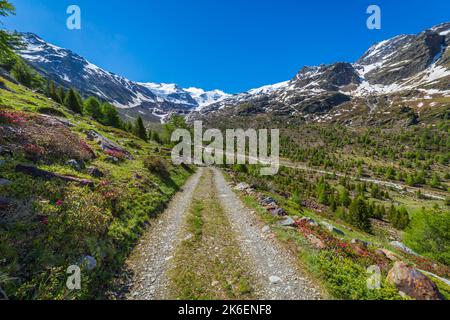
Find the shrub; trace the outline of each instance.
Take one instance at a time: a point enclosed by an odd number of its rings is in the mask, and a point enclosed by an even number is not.
[[[57,109],[50,107],[39,107],[36,111],[42,114],[55,116],[57,117],[61,117],[65,118],[66,117],[64,113],[61,111]]]
[[[163,175],[168,173],[167,167],[165,161],[161,158],[154,156],[148,156],[143,159],[144,164],[145,169],[146,168],[152,173]]]
[[[429,210],[421,209],[423,210],[415,214],[412,218],[410,226],[406,231],[404,240],[406,244],[419,253],[430,258],[435,259],[445,264],[450,266],[450,211],[441,211],[437,209]]]

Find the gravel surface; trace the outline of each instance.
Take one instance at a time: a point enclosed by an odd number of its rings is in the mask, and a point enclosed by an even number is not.
[[[257,219],[254,213],[250,211],[234,193],[225,179],[221,171],[217,169],[213,169],[218,193],[231,224],[234,231],[238,235],[238,240],[242,250],[249,258],[253,265],[255,274],[263,290],[261,298],[275,300],[315,300],[320,299],[320,291],[298,268],[295,260],[291,257],[290,253],[279,245],[276,240],[270,238],[267,232]]]
[[[131,279],[130,292],[125,298],[132,300],[147,300],[162,299],[161,293],[166,291],[167,283],[166,272],[169,261],[172,259],[174,251],[177,246],[181,241],[181,237],[180,232],[184,223],[184,219],[191,202],[193,195],[200,178],[203,174],[205,168],[199,168],[197,172],[188,181],[183,188],[183,191],[178,193],[172,200],[169,205],[160,218],[143,236],[128,261],[127,268],[133,272],[133,279]]]
[[[262,225],[255,213],[248,209],[231,189],[220,170],[213,168],[215,186],[220,202],[230,223],[232,231],[236,238],[239,248],[252,271],[252,276],[258,289],[256,293],[259,299],[278,300],[315,300],[321,297],[319,290],[298,267],[290,252],[283,247],[270,235],[270,231]],[[126,281],[127,292],[123,298],[134,300],[147,300],[166,299],[170,284],[166,273],[171,267],[171,262],[175,254],[176,249],[185,236],[183,232],[188,211],[201,177],[210,169],[199,168],[197,173],[187,182],[182,191],[176,195],[160,218],[149,229],[143,236],[128,260],[126,267],[129,275]]]

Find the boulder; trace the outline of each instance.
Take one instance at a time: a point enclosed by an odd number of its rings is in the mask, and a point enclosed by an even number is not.
[[[279,222],[279,225],[283,227],[288,227],[295,226],[295,221],[290,217],[286,217],[285,219]]]
[[[324,228],[333,233],[340,234],[338,235],[344,236],[345,234],[344,232],[339,229],[336,228],[332,225],[326,222],[322,222],[321,224]]]
[[[109,151],[118,152],[124,154],[127,159],[132,159],[132,158],[128,151],[118,145],[102,135],[93,130],[90,130],[86,132],[87,139],[97,142],[101,149],[105,151]]]
[[[77,171],[81,171],[81,165],[74,159],[68,160],[66,164],[70,166],[75,170]]]
[[[96,167],[92,166],[91,166],[87,168],[87,172],[92,176],[98,178],[100,178],[104,176],[104,173]]]
[[[237,191],[241,191],[241,192],[246,190],[250,188],[250,184],[249,186],[247,183],[240,183],[233,189]]]
[[[306,238],[315,248],[320,249],[325,249],[326,247],[326,245],[318,238],[312,234],[308,234]]]
[[[86,267],[87,270],[91,271],[96,268],[97,264],[97,262],[95,258],[91,256],[87,255],[82,260],[81,264]]]
[[[15,203],[11,200],[7,198],[1,197],[0,198],[0,210],[6,210],[14,207],[15,205]]]
[[[6,179],[0,178],[0,187],[4,186],[8,186],[12,184],[12,182],[11,181]]]
[[[105,160],[105,161],[115,164],[119,163],[119,159],[113,156],[108,156]]]
[[[369,243],[359,239],[352,239],[351,242],[351,244],[356,245],[363,246],[361,247],[367,248],[369,245]]]
[[[392,261],[398,261],[399,259],[394,253],[386,249],[382,248],[376,250],[376,253],[383,256]]]
[[[398,290],[404,293],[408,296],[420,300],[442,300],[443,298],[436,285],[436,284],[423,274],[416,269],[403,262],[396,262],[393,267],[389,272],[386,281],[391,284],[395,285]]]
[[[302,217],[299,221],[299,222],[309,224],[307,225],[313,226],[315,227],[319,225],[314,219],[307,217]]]
[[[275,205],[277,204],[276,200],[275,200],[271,197],[267,197],[262,200],[261,199],[261,204],[265,206],[271,205],[275,204]]]
[[[285,210],[283,208],[277,207],[279,208],[271,209],[269,211],[270,213],[275,216],[285,216],[286,214]]]
[[[414,255],[419,255],[416,253],[411,249],[401,242],[397,241],[393,241],[389,243],[395,247],[406,253]]]

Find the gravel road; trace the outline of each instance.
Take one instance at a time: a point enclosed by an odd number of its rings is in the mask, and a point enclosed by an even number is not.
[[[215,177],[216,185],[223,206],[228,216],[233,229],[238,236],[241,249],[249,258],[252,263],[256,277],[259,279],[260,285],[263,289],[263,299],[276,300],[315,300],[320,299],[320,292],[306,276],[299,270],[295,261],[288,251],[281,247],[275,239],[271,239],[266,233],[262,231],[263,227],[257,219],[254,213],[247,208],[231,189],[220,170],[213,168]]]
[[[132,270],[134,274],[132,281],[130,292],[127,298],[133,300],[148,300],[161,299],[160,293],[165,291],[167,284],[166,272],[168,263],[172,258],[175,249],[181,241],[180,231],[182,228],[186,214],[191,202],[194,192],[205,169],[200,167],[197,172],[190,178],[181,191],[173,198],[168,207],[161,216],[161,217],[144,235],[132,254],[128,261],[128,268]]]
[[[129,291],[124,298],[132,300],[150,300],[165,299],[170,283],[167,274],[176,249],[183,239],[183,231],[186,221],[186,217],[196,190],[200,180],[207,170],[213,170],[214,183],[220,203],[231,226],[231,232],[235,235],[240,250],[248,261],[255,287],[259,288],[257,295],[259,299],[276,300],[315,300],[321,297],[319,290],[298,267],[294,257],[274,239],[267,231],[263,232],[263,226],[254,212],[248,209],[234,193],[219,169],[199,168],[198,172],[187,182],[182,191],[174,197],[169,206],[161,216],[144,235],[128,260],[127,269],[131,271],[132,277],[128,282]]]

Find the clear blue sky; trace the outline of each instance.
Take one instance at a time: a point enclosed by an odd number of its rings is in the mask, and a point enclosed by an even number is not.
[[[450,21],[450,0],[343,0],[339,1],[263,0],[52,0],[11,0],[17,6],[17,17],[4,19],[6,28],[33,32],[50,42],[77,52],[98,66],[136,81],[177,83],[184,87],[193,86],[209,89],[217,88],[233,93],[264,85],[287,80],[293,77],[302,66],[341,61],[355,61],[371,44],[399,34],[415,33],[439,23]],[[66,27],[66,8],[71,4],[78,4],[82,11],[82,31],[69,31]],[[371,31],[366,28],[366,9],[371,4],[378,4],[382,10],[382,30]]]

